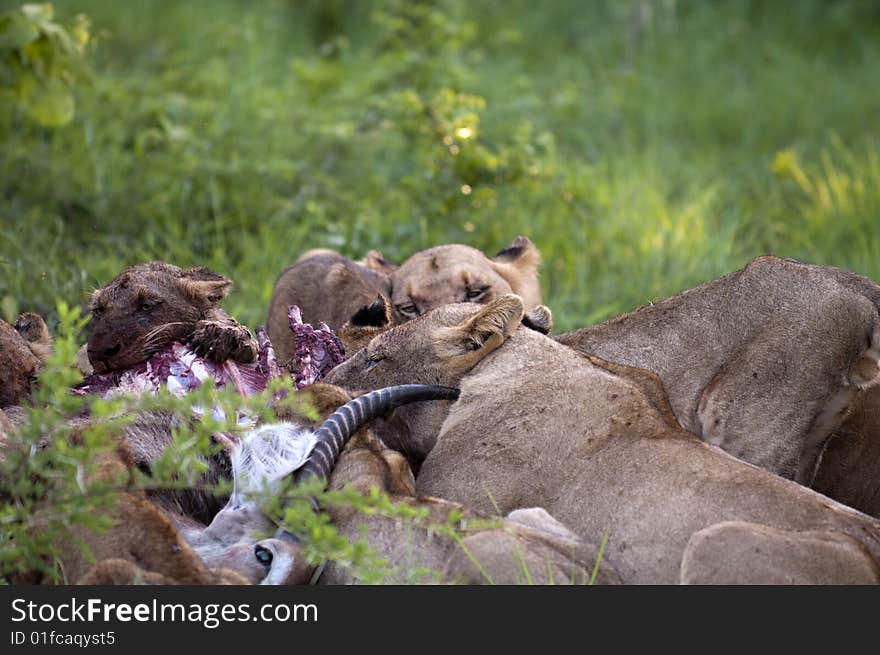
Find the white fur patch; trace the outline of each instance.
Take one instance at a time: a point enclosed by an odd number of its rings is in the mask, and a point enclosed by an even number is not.
[[[231,499],[232,507],[238,507],[247,501],[247,496],[268,487],[274,490],[279,481],[303,465],[316,444],[316,438],[314,433],[294,423],[280,422],[260,426],[244,434],[230,454],[233,472],[234,487]]]

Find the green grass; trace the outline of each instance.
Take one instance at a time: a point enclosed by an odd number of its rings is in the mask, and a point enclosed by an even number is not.
[[[131,2],[67,0],[55,4],[61,23],[82,12],[90,17],[99,42],[90,55],[92,82],[76,86],[77,110],[73,122],[61,128],[40,128],[13,102],[0,105],[0,313],[6,320],[29,308],[53,317],[56,297],[83,303],[89,288],[105,283],[124,265],[155,258],[210,266],[236,281],[226,307],[251,327],[263,322],[276,274],[308,247],[333,247],[355,258],[376,247],[398,262],[419,249],[446,242],[465,242],[493,253],[521,233],[533,239],[545,256],[542,284],[559,331],[582,326],[736,269],[751,258],[767,252],[846,267],[880,280],[880,6],[868,1],[803,2],[570,0],[548,2],[439,0],[433,3],[344,1],[262,2]],[[470,127],[475,137],[454,137],[459,127]],[[0,0],[0,12],[19,4]],[[443,140],[452,135],[457,154]]]

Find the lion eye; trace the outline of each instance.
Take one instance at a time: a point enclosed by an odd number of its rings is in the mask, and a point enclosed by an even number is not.
[[[385,355],[379,353],[375,353],[370,355],[367,362],[365,366],[365,370],[368,371],[372,369],[380,362],[385,359],[386,359]]]
[[[414,303],[404,303],[396,306],[397,311],[406,316],[415,317],[419,315],[419,311]]]
[[[162,300],[158,300],[154,301],[143,301],[139,307],[140,312],[149,312],[155,309],[159,305],[161,304]]]
[[[466,297],[467,301],[471,302],[475,302],[483,298],[486,294],[488,290],[488,287],[479,287],[481,288],[468,287],[466,291]]]

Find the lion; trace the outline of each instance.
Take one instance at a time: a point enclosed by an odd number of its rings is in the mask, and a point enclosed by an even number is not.
[[[275,283],[268,311],[267,330],[280,361],[284,362],[292,357],[294,344],[288,325],[287,310],[290,305],[299,305],[304,321],[315,325],[324,321],[335,333],[357,312],[377,300],[388,299],[392,324],[401,324],[437,306],[452,302],[486,303],[503,294],[514,292],[521,296],[529,309],[542,303],[537,271],[541,261],[540,252],[528,238],[519,235],[509,246],[490,258],[476,248],[460,244],[441,245],[414,254],[399,266],[389,263],[378,251],[371,251],[363,261],[354,262],[331,250],[322,249],[305,252],[296,263],[283,270]]]
[[[619,577],[611,564],[601,560],[598,548],[575,534],[543,509],[535,507],[514,511],[501,518],[473,511],[463,504],[417,493],[413,476],[406,460],[397,452],[389,449],[370,431],[362,431],[349,442],[330,478],[330,489],[354,488],[366,496],[378,490],[387,493],[391,502],[427,512],[428,519],[419,524],[410,525],[400,519],[362,513],[353,508],[327,508],[333,523],[348,539],[365,538],[378,554],[395,567],[390,582],[426,581],[407,578],[407,570],[417,569],[439,574],[443,581],[459,584],[584,584],[590,579],[592,568],[598,564],[596,583],[601,584],[618,584]],[[320,584],[347,584],[353,581],[348,569],[330,561],[320,577]],[[431,524],[446,525],[453,514],[460,516],[461,541],[432,529]]]
[[[361,391],[394,384],[431,382],[461,389],[456,402],[415,405],[394,411],[400,421],[410,426],[411,451],[425,453],[416,481],[416,492],[460,503],[477,512],[504,512],[539,505],[587,541],[609,531],[605,556],[626,584],[665,584],[703,581],[692,556],[687,561],[691,574],[682,577],[682,566],[691,536],[726,520],[746,523],[735,528],[739,543],[751,543],[755,571],[764,570],[768,581],[775,581],[782,565],[787,577],[798,582],[880,582],[880,522],[805,487],[736,458],[682,428],[655,373],[590,357],[520,325],[525,306],[517,296],[506,295],[484,306],[450,304],[379,334],[365,347],[330,372],[325,382]],[[732,532],[723,529],[692,545],[707,564],[701,570],[723,570],[726,582],[756,582],[740,555],[709,543],[722,543]],[[797,545],[799,556],[789,564],[779,557],[786,542]],[[761,545],[774,544],[766,555]]]
[[[829,437],[867,390],[880,381],[880,286],[867,278],[842,269],[767,256],[753,260],[741,270],[598,324],[554,337],[558,343],[606,360],[655,372],[661,380],[675,414],[685,429],[745,460],[808,486],[813,482],[819,457]]]
[[[38,314],[27,312],[20,315],[13,326],[0,319],[0,372],[0,408],[21,404],[29,396],[34,379],[52,351],[52,339],[44,320]]]
[[[128,368],[146,360],[149,356],[176,341],[186,344],[198,355],[213,361],[224,361],[230,358],[240,362],[253,362],[256,358],[259,348],[256,340],[247,328],[236,321],[219,307],[220,302],[227,296],[232,281],[204,267],[184,269],[164,261],[154,261],[126,267],[108,284],[94,291],[89,302],[90,320],[90,336],[86,346],[89,363],[97,373]]]
[[[126,369],[142,362],[177,341],[187,344],[196,354],[210,360],[221,362],[230,359],[245,363],[254,361],[260,348],[247,328],[220,309],[219,304],[227,295],[232,281],[204,267],[184,269],[164,261],[153,261],[125,267],[110,283],[92,292],[89,304],[91,318],[89,339],[78,356],[78,365],[83,369],[82,352],[86,351],[89,367],[99,373]],[[172,421],[168,415],[153,416],[142,414],[128,427],[123,437],[129,445],[137,466],[146,471],[171,441]],[[199,520],[209,521],[220,508],[223,501],[204,492],[182,490],[176,493],[166,492],[159,495],[176,505],[176,509]],[[229,464],[222,449],[212,459],[205,481],[210,484],[229,474]]]
[[[370,304],[359,309],[339,330],[337,335],[346,353],[353,353],[359,350],[368,343],[372,338],[394,326],[391,306],[389,300],[383,296]],[[526,327],[537,331],[543,334],[550,334],[553,327],[553,318],[551,310],[546,305],[537,305],[523,314],[522,324]]]
[[[384,491],[394,505],[405,505],[428,513],[427,523],[409,524],[404,520],[360,511],[353,507],[329,506],[327,511],[334,525],[349,539],[365,538],[370,545],[394,567],[390,582],[422,582],[426,580],[407,577],[407,570],[424,570],[439,574],[444,581],[462,584],[576,584],[588,582],[595,567],[597,584],[615,584],[620,578],[609,563],[601,561],[598,548],[577,536],[543,509],[535,507],[513,512],[502,518],[492,519],[463,505],[440,498],[418,495],[413,474],[405,458],[385,445],[371,429],[363,428],[351,434],[340,451],[327,480],[330,490],[352,489],[367,496]],[[325,425],[333,423],[331,415],[339,406],[352,405],[351,395],[339,387],[325,384],[316,384],[304,389]],[[318,580],[318,584],[345,584],[353,582],[349,569],[335,562],[328,562]],[[462,534],[458,539],[433,528],[429,524],[446,525],[453,514],[458,515]]]
[[[157,583],[195,584],[242,583],[248,582],[242,575],[232,570],[209,568],[183,538],[164,512],[148,500],[145,493],[132,485],[135,465],[125,443],[121,441],[116,449],[96,455],[95,468],[85,481],[99,479],[111,487],[118,486],[120,491],[105,515],[112,523],[108,530],[101,533],[79,525],[71,529],[73,538],[56,543],[57,552],[55,562],[64,585],[79,582],[102,584],[112,583],[104,575],[108,569],[101,563],[107,560],[117,560],[114,570],[126,569],[143,573],[146,581]],[[21,571],[13,577],[13,582],[20,584],[50,583],[52,579],[35,570]],[[35,530],[42,531],[45,519],[39,511],[31,520]],[[75,443],[80,437],[82,426],[72,435]],[[138,581],[135,575],[128,583]]]
[[[22,406],[30,397],[33,383],[52,351],[53,341],[45,322],[37,313],[27,312],[20,315],[12,326],[0,319],[0,402],[0,464],[5,462],[7,443],[21,417],[23,410]]]
[[[280,362],[287,362],[294,355],[294,338],[289,327],[288,310],[289,305],[297,305],[301,309],[303,321],[317,326],[324,321],[335,333],[359,308],[369,305],[379,297],[390,297],[390,277],[387,272],[378,271],[361,263],[352,261],[338,253],[328,250],[313,250],[305,253],[293,264],[284,269],[277,279],[270,301],[267,322],[267,331]]]
[[[304,390],[323,419],[315,433],[328,430],[326,444],[332,444],[331,450],[320,449],[322,474],[332,489],[353,488],[365,494],[385,491],[395,505],[403,503],[429,512],[431,522],[444,526],[454,512],[464,532],[460,540],[432,531],[428,525],[410,526],[400,520],[364,514],[354,508],[332,507],[326,508],[334,524],[350,539],[366,535],[370,544],[399,568],[395,580],[406,580],[405,572],[413,567],[430,569],[449,581],[461,583],[576,583],[588,581],[595,568],[597,583],[617,583],[618,577],[608,563],[597,563],[599,550],[579,538],[539,507],[513,513],[503,520],[487,521],[461,505],[436,498],[415,497],[415,481],[403,457],[385,447],[365,426],[373,414],[383,411],[375,398],[355,399],[338,387],[317,384]],[[307,562],[297,537],[277,529],[258,501],[252,501],[241,488],[207,526],[165,506],[155,507],[136,487],[128,486],[119,495],[112,528],[101,535],[78,529],[77,535],[100,561],[93,567],[78,549],[64,545],[59,564],[69,579],[91,584],[227,584],[303,584],[314,580],[315,567]],[[134,475],[134,462],[124,442],[116,452],[102,456],[97,474],[109,484],[122,485]],[[279,443],[271,438],[268,451],[260,444],[254,458],[235,457],[238,481],[254,480],[257,489],[263,488],[249,467],[276,466],[273,450]],[[348,583],[353,581],[347,567],[330,562],[319,576],[320,584]],[[381,394],[394,408],[411,389],[382,389]],[[310,423],[291,414],[301,428],[309,428]],[[287,426],[263,426],[286,434]]]

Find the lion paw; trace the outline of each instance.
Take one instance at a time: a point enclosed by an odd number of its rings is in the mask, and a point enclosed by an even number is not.
[[[230,359],[244,363],[249,363],[255,361],[259,350],[257,342],[246,327],[239,324],[219,321],[202,321],[197,326],[186,344],[199,356],[212,361],[221,362]]]

